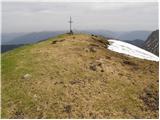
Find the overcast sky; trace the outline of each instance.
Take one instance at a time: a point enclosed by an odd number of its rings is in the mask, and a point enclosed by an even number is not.
[[[137,2],[139,3],[133,2],[103,2],[99,3],[97,2],[87,3],[79,2],[81,3],[66,2],[68,3],[60,2],[2,2],[2,33],[21,32],[32,32],[47,31],[68,30],[69,26],[68,22],[71,15],[74,21],[73,26],[73,30],[96,30],[100,29],[102,30],[121,31],[144,30],[149,30],[154,31],[152,30],[158,29],[158,3],[154,2]]]

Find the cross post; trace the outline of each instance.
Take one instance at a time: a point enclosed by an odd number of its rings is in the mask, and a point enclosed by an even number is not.
[[[73,22],[71,16],[70,17],[70,22],[69,20],[70,28],[70,32],[68,33],[73,34],[72,28],[72,24]]]

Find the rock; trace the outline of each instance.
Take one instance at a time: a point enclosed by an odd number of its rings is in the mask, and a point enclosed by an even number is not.
[[[95,64],[91,64],[90,67],[91,70],[96,71],[97,69],[96,65]]]
[[[107,59],[111,59],[111,57],[109,56],[104,57]]]
[[[133,66],[137,66],[138,65],[130,61],[123,61],[123,63],[129,65]]]
[[[70,120],[71,116],[71,112],[72,108],[71,105],[65,105],[64,108],[64,112],[68,113],[68,117]]]
[[[33,98],[36,102],[38,100],[38,96],[35,94],[34,94]]]
[[[25,74],[22,78],[22,79],[27,80],[31,79],[32,76],[29,74]]]
[[[52,44],[56,44],[58,42],[62,42],[66,39],[59,39],[61,40],[56,40],[52,41]]]
[[[90,47],[90,51],[92,52],[96,52],[98,50],[94,47]]]
[[[90,67],[89,68],[94,71],[97,71],[104,72],[103,63],[103,59],[99,59],[101,60],[97,60],[94,62],[90,63]]]
[[[96,52],[97,50],[95,47],[91,46],[87,47],[89,48],[85,48],[83,49],[87,52]]]
[[[89,48],[84,48],[85,52],[89,52],[90,51]]]
[[[56,41],[52,41],[52,44],[56,44],[58,42]]]
[[[57,81],[53,84],[55,85],[60,84],[64,84],[64,82],[62,81]]]
[[[81,83],[81,81],[79,80],[71,80],[73,81],[69,81],[69,82],[71,85],[79,83]]]
[[[97,35],[91,34],[91,36],[95,37],[99,37]]]
[[[10,118],[13,119],[24,119],[24,113],[20,110],[21,111],[16,111],[13,116],[13,117]]]
[[[64,107],[64,111],[68,113],[72,112],[71,111],[71,105],[65,105]]]
[[[149,36],[145,42],[143,43],[142,47],[146,50],[158,56],[159,56],[159,30],[155,30],[157,31],[153,31]]]

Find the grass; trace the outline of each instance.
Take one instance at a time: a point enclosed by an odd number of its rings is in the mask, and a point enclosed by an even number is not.
[[[113,52],[103,47],[106,43],[102,37],[95,36],[93,40],[93,36],[85,34],[80,34],[70,35],[64,34],[32,45],[28,45],[2,54],[2,118],[158,118],[158,110],[152,109],[148,106],[140,96],[145,95],[145,98],[148,97],[144,92],[147,87],[151,84],[154,86],[150,88],[153,94],[152,97],[158,97],[153,91],[158,91],[157,81],[158,79],[158,63],[156,62],[149,61],[136,58],[130,58],[121,54]],[[99,70],[99,66],[94,66],[98,68],[94,72],[90,67],[91,63],[95,63],[100,62],[104,71]],[[26,74],[30,74],[32,76],[30,80],[25,80],[21,78]],[[96,51],[85,51],[91,46],[96,47]],[[53,45],[52,41],[58,41]]]

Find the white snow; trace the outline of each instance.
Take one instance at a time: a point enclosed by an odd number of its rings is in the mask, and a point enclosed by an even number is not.
[[[159,57],[149,52],[138,47],[128,43],[112,39],[107,40],[109,41],[110,45],[108,46],[108,50],[109,49],[116,52],[121,53],[135,57],[143,59],[145,59],[153,61],[159,61]]]

